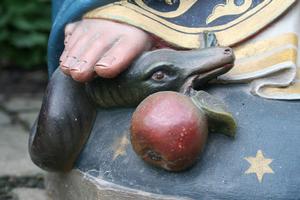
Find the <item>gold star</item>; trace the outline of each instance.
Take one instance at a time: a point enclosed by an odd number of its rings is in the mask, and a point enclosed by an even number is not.
[[[274,174],[274,172],[270,166],[269,166],[272,162],[274,160],[265,158],[261,150],[258,150],[256,156],[257,157],[245,157],[246,160],[250,163],[250,167],[249,168],[245,173],[246,174],[255,173],[257,177],[259,182],[261,183],[263,179],[263,176],[268,173]]]
[[[113,146],[114,146],[115,151],[114,152],[113,159],[114,161],[117,157],[126,155],[126,149],[128,144],[130,143],[127,137],[127,133],[125,131],[125,133],[122,137],[117,139],[117,140]]]

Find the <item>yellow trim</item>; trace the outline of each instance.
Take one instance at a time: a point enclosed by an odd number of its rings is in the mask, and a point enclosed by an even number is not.
[[[103,12],[107,13],[106,9],[117,6],[124,7],[131,10],[136,11],[136,17],[146,17],[156,21],[160,23],[159,24],[174,30],[175,31],[179,31],[184,33],[195,34],[200,33],[206,31],[220,31],[231,27],[245,20],[259,10],[263,8],[268,4],[270,3],[270,5],[266,7],[266,8],[270,6],[273,7],[276,5],[273,5],[271,0],[265,0],[264,2],[260,4],[254,9],[249,10],[249,11],[237,19],[230,22],[226,24],[212,27],[204,28],[195,28],[187,27],[175,24],[161,18],[161,17],[154,14],[144,9],[126,1],[115,2],[115,3],[107,5],[108,6],[98,8],[89,12],[84,16],[87,18],[96,18],[100,17],[101,18]],[[119,16],[125,16],[128,14],[126,13],[122,13],[126,10],[120,10]],[[296,1],[294,0],[274,0],[277,1],[284,1],[282,2],[291,1]],[[280,7],[282,6],[276,4],[277,8],[276,9],[282,8]],[[142,19],[133,19],[135,20],[139,20],[140,21]],[[259,20],[262,21],[266,21],[264,20]],[[284,7],[287,5],[283,6]],[[143,16],[138,16],[141,15]]]
[[[160,16],[166,18],[174,18],[179,16],[183,14],[193,6],[197,1],[198,0],[187,0],[181,1],[179,2],[179,6],[175,11],[165,12],[160,12],[147,6],[143,1],[144,0],[136,0],[135,2],[141,7],[150,12],[150,13],[154,13],[155,15]]]
[[[234,48],[234,52],[237,60],[243,58],[247,58],[251,56],[258,55],[275,49],[284,46],[289,45],[293,45],[296,49],[298,46],[298,36],[294,33],[287,33],[282,35],[261,41],[256,42],[248,44],[245,44]]]
[[[107,5],[88,12],[84,17],[87,18],[102,18],[114,20],[130,24],[141,28],[160,37],[170,43],[185,48],[197,48],[201,47],[198,36],[200,32],[207,31],[215,31],[220,44],[226,46],[232,45],[241,41],[255,33],[277,18],[293,4],[297,0],[275,0],[271,1],[267,0],[256,8],[249,11],[237,19],[225,25],[207,28],[192,28],[180,26],[169,22],[133,4],[123,1]],[[264,3],[269,3],[269,5],[263,7]],[[250,17],[254,12],[258,12],[254,16]]]
[[[273,66],[284,62],[291,61],[295,63],[296,63],[297,57],[297,51],[294,49],[286,49],[278,53],[276,53],[270,56],[265,57],[265,58],[253,61],[235,65],[235,66],[232,70],[227,73],[227,75],[232,76],[237,75],[246,74],[259,71]]]
[[[246,38],[259,31],[259,30],[267,25],[273,21],[277,18],[289,8],[292,4],[296,2],[296,0],[277,0],[279,1],[274,1],[253,16],[235,26],[226,30],[219,32],[216,33],[219,43],[225,46],[229,46],[234,44],[240,42]]]
[[[206,24],[208,24],[212,22],[221,17],[229,15],[236,15],[241,14],[247,11],[251,6],[253,2],[253,0],[245,0],[243,4],[239,6],[235,4],[235,1],[233,0],[227,0],[225,4],[219,4],[215,6],[211,14],[210,14],[206,20]],[[269,1],[265,1],[261,3],[267,5],[265,4]]]
[[[227,73],[228,76],[233,76],[251,73],[256,71],[260,71],[286,61],[293,61],[296,65],[297,59],[298,36],[294,33],[288,33],[268,39],[256,42],[246,44],[233,48],[236,56],[236,61],[235,66],[232,70]]]
[[[274,95],[283,94],[281,95],[293,94],[300,95],[300,82],[297,82],[288,87],[282,88],[277,88],[273,87],[269,88],[265,88],[263,89],[263,93],[264,93],[271,96]]]
[[[83,18],[101,18],[113,20],[130,24],[137,27],[154,34],[159,37],[176,46],[187,48],[199,48],[201,45],[199,39],[199,35],[191,35],[179,32],[169,28],[133,10],[127,8],[118,4],[110,4],[110,5],[103,7],[97,9],[89,12]]]

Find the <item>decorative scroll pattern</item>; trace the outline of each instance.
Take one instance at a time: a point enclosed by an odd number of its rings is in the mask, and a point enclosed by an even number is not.
[[[243,4],[241,5],[236,5],[235,0],[226,0],[226,3],[224,4],[219,4],[215,6],[212,12],[208,17],[206,21],[206,24],[208,24],[212,22],[221,17],[229,15],[236,15],[241,14],[245,12],[251,7],[253,0],[244,0]]]
[[[175,46],[178,46],[184,48],[199,48],[201,45],[199,41],[199,34],[209,31],[210,32],[215,32],[218,39],[219,44],[223,46],[230,46],[239,43],[260,30],[265,27],[281,15],[298,0],[265,0],[263,1],[253,8],[250,8],[238,17],[227,23],[214,26],[208,26],[190,27],[183,24],[179,24],[172,22],[172,18],[178,17],[179,18],[191,8],[191,6],[196,6],[199,0],[182,0],[176,10],[173,10],[169,12],[161,12],[150,7],[141,0],[134,0],[135,4],[134,4],[124,0],[101,7],[95,9],[85,14],[83,18],[97,18],[114,20],[130,24],[156,35],[166,41]]]
[[[198,0],[188,0],[180,1],[179,4],[178,8],[174,11],[166,12],[161,12],[156,10],[152,8],[151,8],[144,3],[143,0],[136,0],[135,3],[136,3],[142,8],[158,16],[168,18],[174,18],[179,16],[183,14],[189,10],[197,1]],[[166,3],[170,5],[171,5],[173,1],[169,0],[166,0]]]

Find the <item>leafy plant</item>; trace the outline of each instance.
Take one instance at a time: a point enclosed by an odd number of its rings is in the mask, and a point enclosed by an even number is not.
[[[0,66],[18,66],[29,69],[37,66],[46,65],[46,49],[48,37],[51,25],[51,7],[50,0],[1,0],[0,7]]]

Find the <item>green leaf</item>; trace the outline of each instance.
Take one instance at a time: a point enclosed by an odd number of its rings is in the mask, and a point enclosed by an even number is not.
[[[219,99],[215,97],[204,91],[196,91],[191,98],[194,104],[201,110],[205,113],[208,119],[208,123],[209,131],[213,133],[219,133],[234,137],[235,135],[237,126],[235,120],[232,115],[227,109],[225,104]]]

